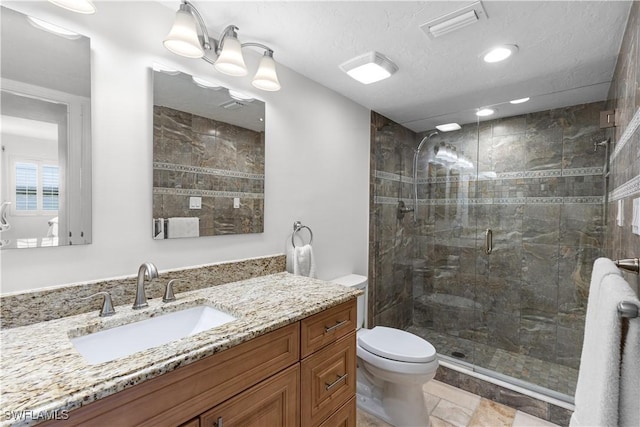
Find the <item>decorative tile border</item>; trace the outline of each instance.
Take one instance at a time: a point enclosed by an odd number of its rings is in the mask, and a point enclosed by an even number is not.
[[[225,191],[205,190],[191,189],[175,188],[153,187],[153,195],[175,195],[192,196],[215,197],[237,198],[252,199],[264,199],[264,193],[255,193],[233,192]]]
[[[637,195],[640,195],[640,174],[615,189],[609,193],[608,201],[614,201],[626,198]]]
[[[611,161],[617,157],[627,143],[631,140],[633,135],[640,127],[640,108],[638,108],[635,113],[624,132],[620,139],[615,143],[615,147],[610,160]]]
[[[376,170],[374,172],[374,177],[385,180],[405,183],[409,183],[413,184],[414,181],[412,177],[400,175],[399,174],[382,171]]]
[[[519,205],[550,204],[599,204],[603,203],[603,196],[582,196],[580,197],[525,197],[503,198],[471,198],[449,199],[418,199],[418,205],[423,206],[450,206],[454,205],[458,206],[471,205],[500,205],[515,204]],[[387,205],[398,205],[398,198],[374,196],[374,204]],[[413,199],[401,198],[410,209],[414,203]],[[640,188],[636,191],[640,192]]]
[[[432,184],[451,183],[471,181],[483,181],[502,180],[521,179],[544,178],[587,176],[598,176],[603,174],[603,167],[591,167],[589,168],[553,169],[529,171],[509,172],[498,173],[493,176],[488,176],[482,173],[477,178],[474,174],[420,178],[417,180],[418,184]],[[374,173],[375,178],[406,183],[414,183],[413,179],[409,177],[401,177],[400,175],[376,170]]]
[[[254,174],[245,172],[229,170],[225,170],[210,168],[160,162],[153,162],[153,170],[163,170],[179,172],[194,173],[209,175],[229,177],[250,179],[257,180],[264,180],[264,174]]]

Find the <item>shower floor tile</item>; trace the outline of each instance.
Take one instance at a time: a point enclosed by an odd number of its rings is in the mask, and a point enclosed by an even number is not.
[[[436,332],[428,328],[423,327],[411,326],[408,331],[426,339],[434,345],[438,354],[453,357],[464,362],[543,387],[550,390],[570,396],[574,396],[578,373],[577,369],[537,359],[533,357],[503,350],[461,338]]]

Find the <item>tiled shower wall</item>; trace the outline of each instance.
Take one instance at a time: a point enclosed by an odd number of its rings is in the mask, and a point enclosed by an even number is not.
[[[640,199],[640,2],[633,2],[621,48],[609,96],[608,109],[615,109],[616,127],[608,130],[607,135],[612,140],[611,171],[609,182],[605,255],[613,259],[640,257],[640,235],[633,233],[632,227],[633,199]],[[640,293],[640,276],[630,273],[625,273],[626,280]],[[622,226],[617,225],[616,221],[619,211],[619,202],[623,211]]]
[[[419,158],[418,181],[418,208],[416,219],[411,212],[399,220],[396,207],[400,198],[413,207],[413,153],[423,135],[417,135],[374,113],[372,119],[371,277],[370,316],[374,323],[403,328],[413,323],[477,343],[476,352],[498,348],[573,367],[579,364],[586,298],[591,265],[600,254],[603,244],[603,151],[595,152],[593,143],[604,140],[604,132],[599,129],[599,113],[604,107],[604,102],[551,110],[464,126],[462,130],[435,136],[424,145]],[[434,156],[434,146],[442,141],[452,144],[473,163],[474,169],[451,168],[429,162]],[[494,250],[490,256],[484,253],[485,229],[492,229]]]
[[[154,106],[153,157],[153,212],[154,218],[185,217],[200,217],[200,236],[245,233],[262,233],[264,226],[264,133],[251,130],[161,106]],[[202,197],[202,209],[189,209],[189,199],[192,195]],[[234,198],[240,198],[240,207],[235,209],[233,205]]]

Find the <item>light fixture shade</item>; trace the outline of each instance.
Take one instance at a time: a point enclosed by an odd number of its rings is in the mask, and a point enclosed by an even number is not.
[[[214,66],[219,72],[233,76],[243,76],[247,75],[247,70],[241,50],[241,45],[237,38],[230,36],[226,36],[223,40],[223,47],[218,58],[214,64]]]
[[[96,9],[91,0],[49,0],[51,3],[68,10],[84,14],[91,14],[95,13]]]
[[[267,52],[266,51],[260,62],[259,67],[252,81],[253,86],[259,89],[267,91],[277,91],[281,89],[281,86],[276,71],[276,65],[272,55]]]
[[[438,125],[436,127],[439,131],[446,132],[460,130],[461,126],[457,123],[448,123],[444,124]]]
[[[193,15],[182,7],[176,13],[174,24],[169,33],[163,42],[164,46],[170,51],[179,55],[190,58],[202,58],[204,55],[204,50],[199,40],[197,30],[197,25]]]
[[[388,78],[398,70],[397,66],[387,58],[378,52],[371,52],[361,55],[343,63],[339,67],[351,77],[364,84],[370,84]]]

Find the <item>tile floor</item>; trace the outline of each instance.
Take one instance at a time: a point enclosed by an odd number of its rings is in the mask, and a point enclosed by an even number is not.
[[[557,427],[556,425],[517,410],[432,379],[424,388],[425,399],[430,413],[430,427],[464,427],[469,426],[482,427]],[[357,419],[357,427],[391,427],[389,424],[370,415],[364,411],[358,410]]]

